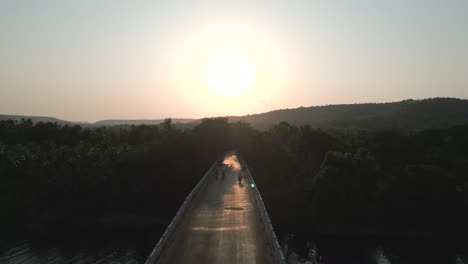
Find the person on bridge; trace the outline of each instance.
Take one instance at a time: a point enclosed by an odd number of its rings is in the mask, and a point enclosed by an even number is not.
[[[241,183],[243,178],[241,171],[238,175],[238,179],[239,183]]]

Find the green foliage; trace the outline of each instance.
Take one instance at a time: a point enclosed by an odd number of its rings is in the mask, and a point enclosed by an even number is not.
[[[195,138],[200,146],[204,152],[209,153],[217,154],[223,153],[233,148],[232,142],[232,138],[231,129],[229,123],[227,122],[227,118],[204,118],[200,124],[194,127],[192,133],[194,134]]]
[[[372,203],[375,199],[377,188],[377,180],[379,176],[378,166],[374,157],[370,156],[368,149],[360,148],[355,154],[336,152],[331,151],[327,153],[319,171],[314,180],[313,197],[311,206],[312,216],[317,224],[370,224],[376,219],[369,219],[368,216],[372,216],[372,212],[375,212],[372,207]]]
[[[274,225],[281,236],[289,232],[297,233],[304,238],[314,232],[338,235],[348,234],[365,235],[377,234],[384,235],[441,235],[462,238],[468,234],[466,226],[468,201],[468,125],[436,130],[425,130],[417,132],[405,132],[397,130],[361,131],[354,132],[344,131],[335,131],[332,135],[306,127],[295,127],[283,122],[257,135],[254,145],[241,150],[251,169],[268,208]]]
[[[186,196],[211,164],[230,145],[226,144],[226,122],[222,120],[206,120],[193,130],[181,131],[172,126],[172,122],[167,120],[159,126],[133,126],[126,128],[106,128],[86,129],[76,126],[59,125],[55,123],[40,123],[34,124],[29,120],[16,121],[0,121],[0,208],[2,208],[1,226],[8,227],[8,231],[21,231],[42,233],[78,229],[84,227],[91,230],[97,230],[104,226],[111,226],[117,223],[107,223],[102,219],[121,218],[137,215],[139,219],[145,219],[149,217],[164,228],[171,219]],[[207,141],[218,147],[206,152]],[[135,228],[134,223],[127,223],[128,227]]]
[[[0,205],[2,209],[1,226],[11,229],[44,232],[85,228],[94,230],[115,224],[104,219],[123,219],[132,215],[141,220],[151,216],[151,223],[159,223],[163,230],[186,196],[213,161],[226,151],[237,149],[245,159],[257,183],[273,223],[280,236],[290,232],[307,236],[314,232],[338,234],[422,234],[464,236],[468,234],[466,223],[468,219],[468,125],[412,132],[396,130],[362,131],[336,131],[329,133],[306,126],[298,127],[282,122],[263,132],[256,131],[247,123],[228,123],[226,118],[203,119],[192,129],[181,130],[168,119],[157,126],[135,126],[87,129],[77,126],[59,125],[55,123],[34,123],[29,120],[16,121],[0,121]],[[130,223],[133,228],[138,224]]]

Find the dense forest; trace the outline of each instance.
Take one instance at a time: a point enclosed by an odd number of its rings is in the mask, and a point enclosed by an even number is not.
[[[219,155],[229,148],[213,137],[213,133],[223,133],[227,127],[218,127],[208,120],[189,131],[181,131],[174,128],[170,119],[158,126],[132,126],[128,128],[108,128],[84,129],[79,126],[59,125],[55,123],[33,123],[29,120],[17,121],[0,121],[0,206],[1,210],[0,225],[2,234],[10,233],[16,236],[20,233],[33,233],[37,235],[71,235],[77,232],[95,232],[115,228],[144,229],[159,224],[158,232],[162,232],[174,215],[184,198]]]
[[[455,241],[466,240],[468,233],[468,136],[468,125],[461,125],[443,129],[426,130],[414,132],[390,130],[327,133],[307,127],[296,127],[283,122],[268,131],[256,134],[256,139],[241,149],[256,180],[279,236],[283,238],[290,233],[296,234],[295,239],[304,244],[308,240],[318,235],[345,237],[387,237],[409,239],[427,239],[445,244]]]
[[[0,219],[1,232],[13,234],[23,233],[46,234],[88,230],[108,230],[114,228],[152,228],[157,225],[161,233],[172,218],[185,197],[214,161],[227,150],[237,149],[249,166],[257,183],[280,239],[289,233],[299,234],[298,239],[309,237],[314,234],[437,237],[466,240],[468,229],[468,124],[446,128],[414,131],[400,130],[342,130],[324,131],[305,126],[293,126],[283,121],[266,131],[257,131],[246,123],[229,123],[227,118],[203,119],[193,128],[183,130],[175,127],[169,118],[159,125],[98,128],[86,128],[27,120],[17,121],[0,121],[0,203],[2,215]]]

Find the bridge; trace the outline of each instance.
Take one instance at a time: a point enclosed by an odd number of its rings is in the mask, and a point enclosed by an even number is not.
[[[187,197],[172,221],[148,258],[145,264],[164,263],[201,263],[208,264],[221,263],[225,264],[238,263],[249,263],[282,264],[286,263],[258,189],[245,163],[235,153],[228,153],[213,165],[198,183]],[[240,184],[237,178],[239,173],[245,177]],[[223,179],[222,170],[225,175]]]

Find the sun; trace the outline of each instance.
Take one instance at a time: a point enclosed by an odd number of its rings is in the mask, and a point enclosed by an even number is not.
[[[224,53],[217,56],[208,64],[206,71],[207,83],[210,88],[220,95],[225,96],[241,96],[252,84],[254,76],[254,72],[252,64],[249,60],[240,54],[232,52]]]

